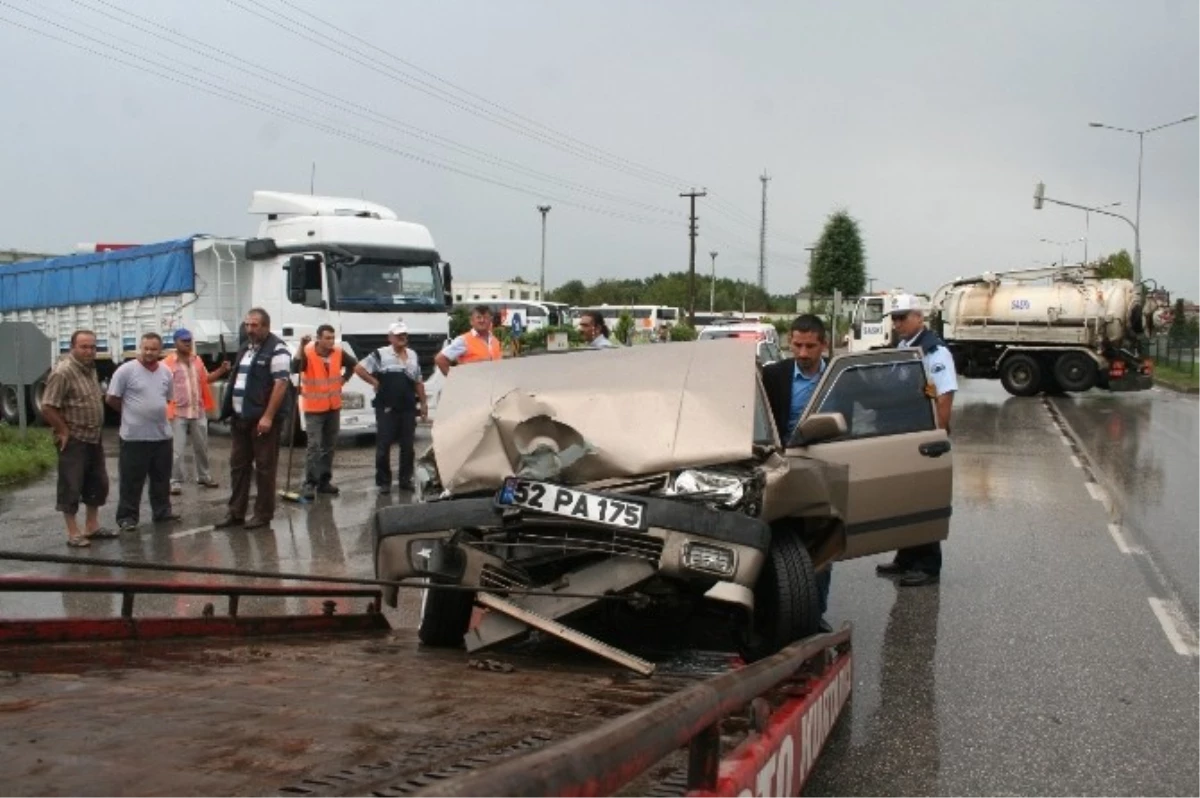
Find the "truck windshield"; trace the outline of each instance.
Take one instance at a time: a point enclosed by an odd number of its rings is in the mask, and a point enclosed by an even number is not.
[[[330,267],[330,293],[334,309],[351,312],[387,312],[399,309],[435,309],[443,306],[444,300],[437,263],[417,264],[364,259],[354,264],[337,264]]]

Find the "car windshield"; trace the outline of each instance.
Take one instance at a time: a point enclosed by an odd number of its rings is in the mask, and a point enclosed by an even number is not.
[[[397,309],[416,306],[427,307],[444,303],[436,264],[402,264],[394,262],[364,259],[354,264],[342,264],[332,267],[331,294],[335,308],[350,311],[373,311]]]

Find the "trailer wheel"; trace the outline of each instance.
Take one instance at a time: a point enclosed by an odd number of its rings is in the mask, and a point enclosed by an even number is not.
[[[749,662],[767,657],[793,642],[819,632],[820,608],[815,569],[809,554],[799,537],[793,534],[777,534],[773,539],[763,571],[755,588],[755,607],[753,628],[741,647],[742,658]]]
[[[1065,390],[1071,392],[1085,392],[1096,386],[1099,376],[1099,371],[1094,360],[1082,352],[1067,352],[1060,355],[1053,363],[1053,374],[1058,383]]]
[[[426,590],[424,596],[418,636],[422,643],[430,646],[456,648],[462,646],[464,637],[468,630],[474,605],[475,592],[451,590]]]
[[[45,375],[34,382],[29,390],[29,399],[33,417],[40,423],[47,426],[50,426],[44,415],[44,410],[43,403],[47,379],[48,375]]]
[[[9,425],[16,426],[20,424],[20,408],[18,391],[25,390],[23,386],[5,385],[0,388],[0,418]],[[26,393],[26,421],[32,420],[31,406]]]
[[[1005,360],[1000,370],[1000,378],[1004,388],[1011,394],[1015,396],[1033,396],[1039,392],[1043,379],[1043,371],[1039,363],[1034,357],[1024,354],[1016,354]]]

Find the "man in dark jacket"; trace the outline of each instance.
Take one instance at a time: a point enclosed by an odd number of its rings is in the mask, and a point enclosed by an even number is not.
[[[237,355],[235,371],[224,392],[221,420],[230,419],[231,449],[230,461],[232,492],[226,517],[215,527],[224,528],[244,525],[245,530],[268,527],[274,515],[276,500],[276,475],[281,431],[288,412],[295,412],[286,402],[290,378],[291,356],[285,344],[270,331],[270,317],[264,309],[254,308],[247,313],[244,323],[247,340]],[[253,516],[246,520],[252,478],[256,485],[257,492]]]
[[[823,355],[826,347],[826,330],[821,318],[811,314],[803,314],[794,319],[789,334],[789,344],[794,358],[774,362],[762,367],[762,378],[780,440],[786,445],[814,393],[826,366]],[[831,579],[831,566],[817,573],[817,582],[820,598],[820,612],[823,617],[826,611]],[[829,628],[822,618],[822,629]]]

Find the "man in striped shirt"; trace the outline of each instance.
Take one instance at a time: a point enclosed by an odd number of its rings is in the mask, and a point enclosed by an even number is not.
[[[264,309],[254,307],[247,314],[243,325],[248,339],[237,357],[236,375],[224,396],[221,418],[230,420],[231,446],[230,462],[232,491],[226,516],[215,528],[242,526],[248,530],[269,527],[276,505],[276,477],[280,435],[288,412],[297,412],[285,403],[290,382],[291,355],[283,341],[270,332],[270,317]],[[257,490],[253,517],[246,519],[252,479]]]

